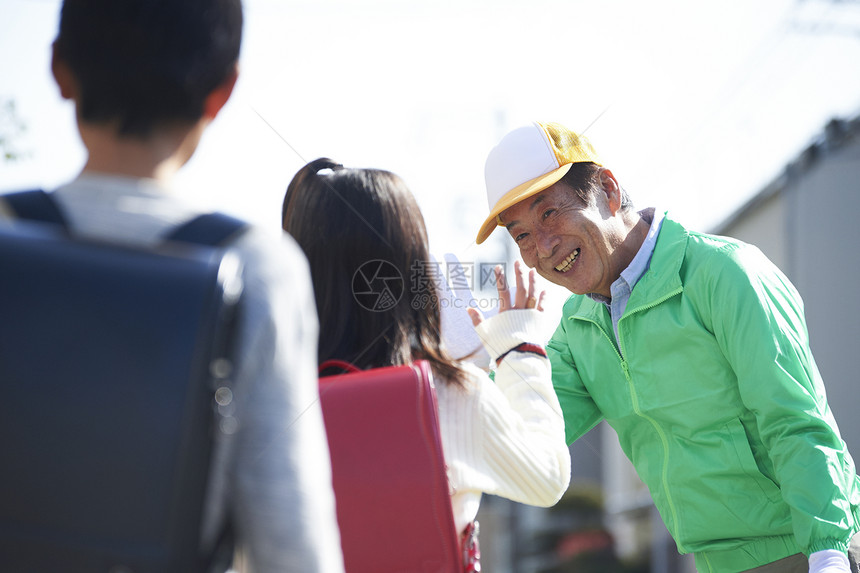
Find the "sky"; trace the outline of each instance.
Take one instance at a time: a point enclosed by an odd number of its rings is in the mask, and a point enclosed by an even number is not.
[[[639,207],[663,206],[691,227],[706,231],[725,218],[781,172],[785,165],[817,137],[829,119],[860,114],[860,3],[856,0],[656,0],[652,1],[502,0],[245,0],[245,36],[235,94],[205,135],[197,154],[179,175],[178,186],[193,200],[276,228],[284,191],[294,173],[307,161],[326,155],[348,166],[384,168],[400,174],[415,194],[428,224],[433,252],[454,253],[463,261],[501,261],[513,258],[511,240],[501,231],[480,246],[473,239],[487,212],[482,169],[487,152],[507,131],[534,120],[557,121],[587,135]],[[27,129],[14,140],[21,159],[0,164],[0,191],[39,186],[51,188],[77,175],[86,158],[75,128],[72,105],[61,100],[49,72],[50,44],[57,31],[59,0],[0,0],[0,102],[11,99]]]

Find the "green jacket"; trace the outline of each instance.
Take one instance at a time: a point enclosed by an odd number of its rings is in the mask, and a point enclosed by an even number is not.
[[[785,276],[756,248],[731,239],[692,232],[666,217],[649,268],[636,285],[618,325],[620,348],[616,341],[607,307],[585,296],[574,295],[565,303],[562,321],[548,345],[555,389],[564,413],[567,439],[571,444],[604,418],[616,430],[622,448],[647,486],[681,553],[695,552],[699,572],[735,572],[759,566],[796,553],[832,549],[844,551],[860,520],[860,480],[826,401],[824,387],[810,351],[801,298]]]

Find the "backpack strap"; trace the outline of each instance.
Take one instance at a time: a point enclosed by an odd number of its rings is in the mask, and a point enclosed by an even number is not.
[[[39,189],[8,194],[1,196],[3,200],[16,216],[20,218],[40,222],[53,224],[61,226],[64,230],[68,231],[66,220],[59,206],[53,198],[43,190]]]
[[[210,213],[197,216],[170,231],[165,238],[169,240],[193,243],[208,246],[218,246],[226,243],[247,228],[247,223],[241,220],[222,213]],[[50,194],[39,189],[2,195],[1,199],[5,202],[14,215],[21,219],[58,225],[68,232],[68,224],[60,207]]]
[[[177,241],[213,247],[221,246],[235,239],[249,228],[246,222],[222,213],[214,212],[199,215],[174,228],[163,237],[167,241]],[[201,572],[212,573],[224,571],[230,568],[234,558],[236,539],[234,528],[234,518],[228,512],[223,522],[219,526],[219,531],[212,547],[204,549],[199,563]],[[219,343],[222,347],[230,348],[234,347],[237,328],[227,328],[228,336]],[[237,319],[235,314],[226,319],[234,324]]]
[[[185,242],[215,247],[227,243],[240,233],[247,229],[247,223],[241,220],[222,213],[215,212],[197,216],[173,229],[165,238],[167,240]]]

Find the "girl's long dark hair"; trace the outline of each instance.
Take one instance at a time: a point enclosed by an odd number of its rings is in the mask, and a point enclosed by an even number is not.
[[[415,198],[400,178],[391,172],[373,169],[348,169],[327,158],[321,158],[307,164],[295,175],[288,188],[283,202],[282,227],[298,241],[309,261],[320,322],[319,363],[332,359],[345,360],[361,368],[368,368],[406,364],[418,359],[428,360],[434,371],[443,381],[463,384],[466,375],[441,347],[439,300],[432,280],[426,227]]]

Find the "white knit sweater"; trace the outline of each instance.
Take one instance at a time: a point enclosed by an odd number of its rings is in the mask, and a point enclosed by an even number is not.
[[[496,369],[494,382],[484,371],[468,363],[462,363],[468,375],[466,388],[443,382],[436,384],[443,448],[449,474],[455,523],[460,532],[476,517],[482,492],[524,503],[544,507],[555,505],[569,485],[571,461],[564,435],[564,425],[560,405],[552,387],[549,360],[532,353],[510,352]],[[498,356],[524,342],[539,342],[540,316],[537,310],[511,310],[484,320],[477,330],[494,364]]]

